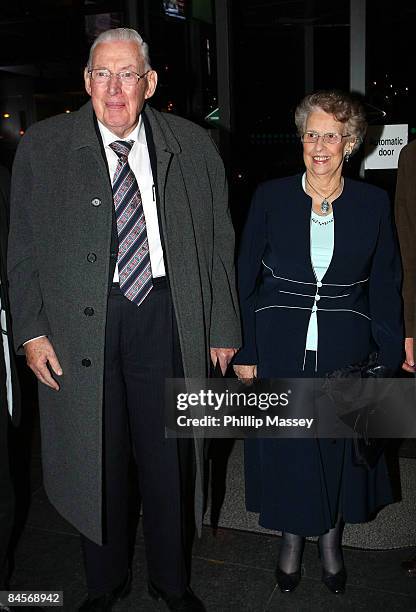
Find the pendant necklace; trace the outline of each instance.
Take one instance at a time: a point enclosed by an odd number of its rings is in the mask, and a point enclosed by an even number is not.
[[[328,201],[331,196],[337,191],[343,182],[343,181],[342,177],[338,186],[327,196],[325,196],[319,193],[313,186],[310,182],[306,176],[306,180],[308,184],[317,195],[321,198],[323,198],[322,203],[321,201],[320,209],[323,214],[327,214],[330,210],[330,206],[331,206],[330,202]]]

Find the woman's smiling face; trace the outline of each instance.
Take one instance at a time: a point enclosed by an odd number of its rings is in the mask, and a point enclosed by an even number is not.
[[[317,110],[311,112],[308,116],[305,128],[305,133],[312,132],[321,135],[316,142],[303,142],[303,155],[304,161],[307,171],[316,176],[332,178],[338,172],[341,174],[344,157],[346,153],[350,153],[353,147],[352,138],[350,137],[342,138],[339,143],[329,143],[323,141],[323,134],[338,134],[342,136],[346,136],[345,124],[337,120],[333,115],[321,110]]]

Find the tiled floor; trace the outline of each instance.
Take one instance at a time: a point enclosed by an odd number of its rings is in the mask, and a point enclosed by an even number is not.
[[[305,550],[302,582],[293,594],[284,595],[275,587],[274,567],[280,539],[272,536],[219,528],[215,536],[209,527],[204,527],[202,539],[195,542],[193,553],[193,570],[192,587],[205,603],[209,612],[306,611],[357,611],[361,610],[370,611],[416,611],[416,579],[408,579],[400,570],[400,561],[416,549],[399,550],[384,552],[367,552],[354,549],[345,549],[345,559],[349,575],[347,593],[343,596],[333,596],[320,581],[320,570],[315,544],[308,543]],[[12,587],[18,589],[58,589],[64,591],[64,610],[74,612],[84,595],[85,587],[78,536],[72,527],[61,518],[48,502],[42,488],[34,492],[27,522],[16,551],[15,568]],[[142,536],[139,528],[134,557],[133,590],[128,598],[116,606],[115,610],[148,612],[165,609],[151,600],[146,591],[146,568]]]

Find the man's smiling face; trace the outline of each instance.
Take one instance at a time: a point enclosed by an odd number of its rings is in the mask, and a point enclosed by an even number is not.
[[[130,85],[122,84],[116,74],[122,71],[130,70],[141,75],[146,72],[144,61],[140,53],[138,45],[133,41],[111,41],[98,44],[94,50],[91,69],[108,69],[113,75],[104,83],[96,83],[86,69],[84,73],[85,87],[87,92],[91,97],[94,110],[98,120],[117,136],[124,139],[136,126],[145,101],[153,95],[157,84],[157,75],[155,71],[150,70],[145,77]]]

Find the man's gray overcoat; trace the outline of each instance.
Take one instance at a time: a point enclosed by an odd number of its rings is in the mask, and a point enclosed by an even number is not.
[[[9,245],[9,278],[16,348],[21,351],[23,342],[41,335],[49,336],[63,369],[59,393],[39,384],[44,478],[45,487],[51,501],[62,515],[93,541],[102,542],[102,416],[104,349],[113,207],[111,183],[94,125],[92,106],[89,102],[77,112],[58,116],[36,124],[29,129],[18,147],[13,172],[11,226]],[[209,366],[209,347],[238,347],[240,343],[238,308],[235,292],[233,235],[227,203],[227,192],[224,168],[214,145],[202,128],[181,118],[160,113],[148,107],[144,111],[152,129],[157,159],[157,177],[161,226],[173,302],[177,320],[186,377],[205,377]],[[197,520],[201,519],[201,448],[197,442]]]

